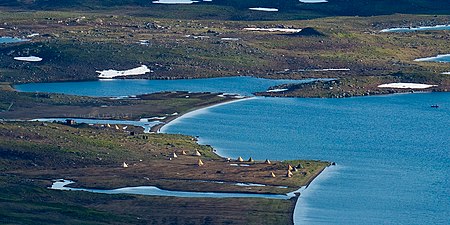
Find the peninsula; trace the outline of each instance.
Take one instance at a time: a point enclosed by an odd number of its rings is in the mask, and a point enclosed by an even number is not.
[[[389,0],[368,1],[297,1],[242,0],[184,1],[146,1],[142,0],[108,1],[78,0],[74,1],[44,0],[25,1],[3,0],[0,6],[0,224],[60,224],[287,224],[293,224],[293,213],[300,187],[307,186],[327,167],[335,163],[316,160],[291,160],[279,161],[257,157],[231,159],[220,157],[210,145],[200,145],[196,137],[177,134],[156,133],[163,125],[189,112],[206,107],[236,100],[236,95],[210,92],[194,93],[181,90],[117,97],[93,97],[40,92],[28,93],[15,91],[13,85],[31,83],[89,81],[116,79],[159,79],[164,80],[242,76],[276,79],[317,79],[310,83],[281,84],[256,92],[255,96],[336,98],[420,91],[446,92],[450,90],[449,64],[444,61],[416,60],[425,58],[430,59],[450,53],[448,24],[450,20],[450,0],[441,0],[439,4],[418,0],[403,0],[393,3]],[[194,193],[211,193],[218,198],[151,196],[143,194],[104,194],[85,191],[51,190],[52,185],[61,179],[73,181],[67,188],[103,191],[131,187],[151,186],[168,191]],[[141,126],[113,123],[120,120],[155,124],[149,133]],[[244,193],[262,196],[252,198],[220,198],[221,193]],[[97,124],[77,123],[74,119],[106,120],[111,122]],[[63,118],[65,122],[29,121],[40,118]],[[295,193],[293,198],[280,199],[264,198],[288,193]],[[422,32],[419,27],[429,27]]]

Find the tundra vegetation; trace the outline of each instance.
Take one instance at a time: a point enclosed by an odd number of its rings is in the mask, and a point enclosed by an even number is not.
[[[56,0],[1,0],[0,5],[0,29],[0,35],[30,39],[24,42],[0,44],[0,119],[28,119],[40,117],[60,117],[72,113],[75,117],[137,120],[142,117],[163,116],[176,112],[184,113],[197,108],[229,100],[210,93],[182,93],[160,93],[119,100],[41,93],[18,93],[10,86],[19,83],[94,80],[98,79],[97,71],[110,69],[125,70],[143,65],[147,66],[153,71],[133,78],[156,79],[183,79],[246,75],[269,78],[336,78],[332,81],[319,81],[308,84],[273,87],[289,89],[287,92],[256,93],[260,95],[302,97],[348,97],[362,95],[383,94],[414,90],[380,89],[378,85],[391,82],[407,82],[435,84],[429,91],[448,91],[450,80],[448,63],[418,62],[413,59],[450,53],[450,31],[434,31],[399,33],[384,33],[379,30],[394,27],[431,26],[450,23],[450,1],[399,0],[394,2],[387,0],[331,0],[324,4],[305,4],[295,0],[278,1],[260,0],[216,0],[188,5],[164,5],[142,0],[113,1],[83,0],[64,1]],[[236,162],[251,164],[251,167],[233,167],[224,159],[216,155],[211,147],[198,145],[195,138],[181,135],[143,134],[138,127],[127,131],[85,124],[71,125],[17,121],[0,123],[0,222],[4,224],[54,223],[119,224],[139,223],[150,224],[291,224],[295,200],[253,199],[216,199],[157,197],[130,195],[114,195],[48,190],[52,179],[64,178],[76,181],[75,186],[95,188],[115,188],[127,186],[152,185],[172,190],[268,193],[285,193],[307,184],[330,163],[309,160],[274,162],[270,165],[263,162]],[[298,33],[251,31],[243,28],[304,29]],[[289,163],[293,166],[302,165],[291,178],[284,177]],[[14,57],[41,56],[41,62],[16,61]],[[243,187],[233,185],[234,182],[260,183],[267,186]],[[278,8],[278,12],[251,11],[250,7]],[[201,151],[203,166],[197,166],[198,156],[191,155],[196,150]],[[221,184],[211,182],[195,182],[199,180],[225,182]],[[179,157],[168,160],[175,151]],[[129,168],[122,168],[122,162],[128,162]],[[322,69],[347,69],[337,71]],[[270,176],[272,171],[276,174],[275,178]]]

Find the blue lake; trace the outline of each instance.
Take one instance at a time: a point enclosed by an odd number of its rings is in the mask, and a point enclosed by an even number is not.
[[[163,127],[162,131],[168,133],[179,133],[199,136],[200,143],[212,145],[222,156],[235,158],[241,156],[245,158],[252,157],[256,159],[317,159],[337,162],[337,166],[329,168],[304,191],[298,201],[294,218],[297,224],[450,224],[450,93],[420,93],[338,99],[267,98],[257,97],[196,111],[186,115]],[[117,96],[146,93],[156,90],[173,90],[228,92],[246,95],[256,91],[264,91],[269,86],[285,82],[243,77],[193,80],[157,81],[131,80],[19,85],[18,89],[24,91],[46,91],[95,96]],[[437,103],[440,108],[430,108]]]
[[[3,43],[12,43],[21,42],[28,41],[27,39],[23,39],[10,37],[0,37],[0,44]]]
[[[162,128],[164,132],[198,135],[201,143],[213,145],[221,155],[234,158],[240,156],[261,159],[317,159],[335,161],[339,166],[329,168],[324,174],[303,192],[297,204],[295,215],[295,224],[450,224],[450,93],[425,93],[341,99],[256,98],[211,108],[181,118],[171,125]],[[432,103],[440,105],[438,109],[431,108]]]
[[[25,92],[41,92],[60,93],[89,96],[110,96],[115,97],[122,96],[126,96],[165,91],[174,91],[207,92],[219,92],[230,93],[248,96],[255,92],[267,90],[271,86],[288,83],[297,83],[310,81],[312,80],[276,80],[248,77],[228,77],[224,78],[195,79],[177,80],[130,80],[132,79],[124,80],[119,79],[79,82],[67,82],[45,83],[32,83],[13,86],[18,90]]]

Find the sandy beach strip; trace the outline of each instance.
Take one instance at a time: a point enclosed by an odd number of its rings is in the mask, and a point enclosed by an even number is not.
[[[165,133],[165,130],[170,126],[177,123],[180,119],[192,117],[202,113],[206,110],[216,107],[228,104],[244,101],[255,99],[257,97],[245,97],[243,98],[230,98],[223,102],[215,104],[205,105],[204,107],[194,108],[189,111],[185,113],[179,114],[174,117],[169,118],[162,123],[152,127],[151,132],[161,133]]]

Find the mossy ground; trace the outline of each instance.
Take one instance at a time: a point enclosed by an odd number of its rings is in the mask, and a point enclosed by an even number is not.
[[[173,113],[182,114],[194,109],[233,100],[233,97],[219,97],[217,93],[198,93],[176,92],[164,92],[137,96],[131,99],[114,99],[103,97],[98,98],[92,97],[57,94],[41,93],[30,93],[16,92],[7,84],[0,85],[0,118],[5,119],[25,119],[48,118],[88,118],[105,119],[128,120],[138,120],[142,118],[147,118],[164,116],[166,121],[174,118]]]
[[[17,12],[4,11],[0,18],[8,24],[2,35],[22,37],[34,33],[41,33],[30,42],[10,44],[0,46],[0,81],[16,83],[81,80],[97,80],[97,70],[110,69],[128,69],[144,64],[149,66],[155,72],[137,77],[149,79],[215,77],[219,76],[250,75],[269,78],[286,78],[299,79],[307,77],[323,78],[328,77],[347,79],[348,84],[354,77],[363,82],[353,82],[350,91],[377,85],[379,80],[395,80],[439,84],[439,91],[447,91],[450,84],[450,76],[440,74],[450,69],[446,63],[416,62],[416,58],[432,56],[450,52],[449,42],[449,31],[435,31],[404,33],[380,33],[381,29],[397,26],[409,26],[445,24],[449,20],[449,16],[405,15],[397,15],[370,17],[335,17],[310,20],[264,21],[183,20],[124,15],[111,16],[103,11],[99,12],[63,12],[59,11]],[[246,27],[281,27],[301,28],[312,27],[324,36],[298,36],[267,32],[253,32],[242,29]],[[45,59],[41,62],[33,63],[14,61],[13,56],[37,55]],[[327,69],[329,68],[348,68],[350,71],[303,71],[309,69]],[[240,38],[236,41],[221,40],[223,37]],[[148,40],[146,45],[141,44],[139,40]],[[364,83],[371,85],[360,86]]]
[[[154,220],[156,224],[173,224],[175,220],[182,224],[192,220],[196,224],[202,224],[206,219],[214,225],[226,221],[231,224],[288,224],[291,220],[295,200],[241,199],[195,199],[118,195],[107,195],[78,192],[54,191],[45,188],[51,185],[51,180],[62,178],[76,181],[75,186],[81,187],[110,189],[129,186],[152,185],[171,190],[227,192],[274,193],[286,193],[307,184],[329,164],[325,162],[315,161],[273,162],[269,165],[262,162],[230,162],[216,155],[210,146],[197,145],[195,138],[181,135],[157,134],[139,134],[131,135],[127,132],[96,126],[81,125],[70,126],[50,123],[32,122],[0,122],[0,157],[1,207],[2,223],[28,223],[33,220],[48,224],[59,220],[63,223],[82,223],[103,224],[112,222],[121,224],[128,223],[147,223]],[[295,172],[292,178],[284,177],[289,163],[302,163],[304,167]],[[235,186],[236,182],[267,184],[267,186],[247,187]],[[251,165],[245,167],[231,166],[232,163]],[[196,149],[202,153],[201,157],[193,155]],[[200,167],[196,164],[200,158],[205,164]],[[122,168],[123,161],[129,164],[128,168]],[[276,179],[270,176],[271,170],[276,174]],[[215,213],[211,214],[211,207],[215,208]],[[207,182],[209,181],[220,181],[225,183]],[[174,152],[179,156],[173,159]],[[183,155],[184,150],[188,155]],[[32,212],[43,212],[38,214]]]
[[[44,187],[41,180],[20,178],[15,176],[2,176],[0,178],[0,223],[5,224],[256,224],[290,224],[294,202],[283,200],[261,199],[206,199],[200,198],[196,199],[163,197],[157,197],[130,195],[109,195],[84,192],[58,191],[50,190]],[[210,213],[213,207],[215,213]]]
[[[111,69],[127,69],[144,64],[149,66],[155,72],[138,77],[150,79],[207,77],[245,75],[275,78],[333,77],[341,79],[337,87],[325,89],[319,85],[315,88],[308,87],[290,96],[328,97],[345,93],[365,93],[382,82],[399,81],[439,84],[437,91],[445,91],[450,85],[450,77],[439,73],[449,71],[447,63],[413,62],[415,58],[431,56],[450,52],[449,31],[438,31],[407,33],[378,33],[382,29],[397,26],[435,25],[448,23],[449,5],[447,0],[438,3],[419,0],[383,1],[332,1],[324,5],[310,5],[292,1],[279,2],[280,13],[251,12],[246,8],[253,7],[256,1],[215,1],[211,4],[184,6],[153,5],[148,1],[134,0],[122,1],[94,1],[89,0],[63,1],[25,1],[5,0],[0,3],[0,20],[5,30],[0,30],[0,36],[25,37],[33,33],[41,33],[29,42],[0,45],[0,83],[1,95],[0,107],[2,116],[10,118],[43,115],[60,115],[65,110],[84,115],[95,113],[102,104],[110,105],[105,113],[119,115],[133,106],[138,106],[133,118],[164,114],[175,111],[189,111],[191,103],[199,107],[217,102],[213,97],[186,101],[174,96],[161,100],[132,102],[59,95],[17,93],[12,91],[9,83],[85,80],[97,80],[96,70]],[[48,190],[49,179],[64,178],[76,180],[78,185],[87,187],[110,188],[134,185],[153,185],[176,190],[240,191],[266,193],[279,193],[281,189],[270,185],[287,185],[289,190],[307,183],[329,163],[316,161],[274,162],[271,166],[258,162],[248,167],[231,167],[227,162],[215,155],[210,147],[197,145],[192,137],[156,134],[142,140],[142,135],[130,136],[124,132],[85,125],[73,127],[51,124],[9,122],[0,124],[0,222],[4,224],[58,223],[115,224],[141,223],[146,224],[291,224],[294,201],[255,199],[193,199],[100,194]],[[247,27],[312,27],[325,35],[317,37],[299,37],[273,33],[243,31]],[[269,186],[247,189],[226,184],[222,185],[207,183],[188,185],[194,179],[263,183]],[[197,158],[191,155],[169,160],[170,154],[184,150],[191,152],[197,148],[203,153],[204,167],[198,168],[195,163]],[[287,164],[298,164],[306,166],[289,179],[284,177]],[[41,63],[16,62],[12,57],[34,55],[44,58]],[[299,72],[301,69],[350,68],[349,72]],[[157,111],[143,112],[152,104],[159,106]],[[223,41],[222,37],[239,37],[239,41]],[[126,160],[131,166],[126,169],[119,166]],[[268,177],[269,171],[275,171],[277,178]],[[138,40],[148,40],[148,45],[141,45]],[[44,111],[36,110],[49,108],[54,114]],[[256,2],[263,5],[269,1]],[[421,13],[429,15],[407,15]],[[26,110],[29,105],[34,111]]]

